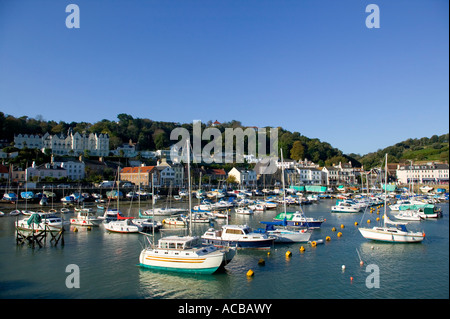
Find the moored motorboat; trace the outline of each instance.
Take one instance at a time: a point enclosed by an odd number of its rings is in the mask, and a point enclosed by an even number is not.
[[[216,230],[213,228],[208,229],[201,237],[205,245],[209,245],[211,244],[220,247],[228,247],[226,246],[241,248],[245,248],[268,249],[272,247],[275,238],[266,234],[254,232],[251,229],[248,225],[224,225],[221,230]]]
[[[139,258],[139,262],[141,267],[170,271],[200,274],[210,274],[216,272],[222,266],[229,262],[234,255],[235,250],[230,248],[220,249],[211,245],[207,246],[199,245],[198,237],[188,236],[167,236],[159,239],[157,247],[144,248],[141,252]]]
[[[309,228],[320,228],[322,223],[326,220],[322,218],[318,219],[311,217],[306,217],[302,211],[297,211],[295,212],[291,212],[281,213],[276,216],[273,220],[276,221],[281,221],[285,219],[288,226],[304,227]]]
[[[70,219],[70,223],[71,225],[82,226],[98,226],[102,223],[102,219],[99,218],[93,213],[88,209],[82,209],[78,211],[76,217],[74,217]]]

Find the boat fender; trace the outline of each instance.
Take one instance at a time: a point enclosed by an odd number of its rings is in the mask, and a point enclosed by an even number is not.
[[[300,252],[304,252],[305,250],[304,246],[301,246],[299,249]]]
[[[369,218],[367,221],[367,222],[369,225],[371,221],[370,220]]]
[[[343,229],[345,227],[344,224],[342,224],[339,226]]]
[[[246,272],[247,277],[252,277],[254,275],[254,271],[253,273],[252,269],[249,269],[247,273]]]
[[[260,258],[258,262],[258,265],[264,266],[265,264],[265,260],[262,258]]]
[[[334,226],[332,229],[333,232],[337,230],[336,229]]]
[[[357,226],[358,226],[358,222],[355,222],[354,225]]]
[[[342,235],[341,231],[340,233],[339,231],[337,234],[337,237],[341,237]]]
[[[289,250],[285,253],[286,257],[291,257],[292,254]]]
[[[330,235],[329,237],[328,235],[326,238],[326,241],[330,241],[331,239]]]
[[[73,229],[73,232],[77,232],[78,230],[75,226]]]
[[[312,241],[311,244],[312,247],[316,247],[317,243],[316,241]]]

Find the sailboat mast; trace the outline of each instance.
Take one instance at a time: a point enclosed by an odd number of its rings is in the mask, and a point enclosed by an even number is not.
[[[155,226],[154,209],[154,199],[155,201],[154,192],[154,173],[151,174],[152,192],[152,224],[153,222],[152,231],[152,242],[154,246],[154,229],[156,225]]]
[[[388,155],[386,152],[385,161],[385,190],[384,207],[384,226],[386,226],[386,215],[387,197],[387,165]]]
[[[284,168],[283,153],[282,149],[280,149],[281,153],[282,171],[282,176],[283,194],[283,198],[284,214],[285,219],[286,217],[286,207],[285,190],[285,185],[284,172]]]
[[[189,207],[188,205],[189,213],[189,226],[188,224],[189,232],[189,236],[191,236],[191,227],[192,223],[191,204],[191,186],[190,167],[190,139],[188,139],[186,143],[187,143],[187,157],[188,177],[188,195],[189,195],[188,199]]]

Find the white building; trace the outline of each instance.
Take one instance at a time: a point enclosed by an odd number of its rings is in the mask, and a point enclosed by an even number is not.
[[[62,134],[58,135],[51,135],[47,132],[43,137],[43,149],[52,149],[52,154],[61,155],[78,155],[83,154],[85,150],[89,151],[89,155],[98,156],[105,156],[109,155],[109,134],[101,134],[93,133],[87,134],[73,133],[72,129],[69,129],[67,137]]]
[[[296,168],[299,178],[299,180],[300,184],[311,185],[318,185],[322,184],[322,171],[316,168],[308,167],[298,167]]]
[[[160,184],[161,185],[170,186],[171,183],[173,187],[174,186],[182,186],[184,178],[184,166],[178,163],[170,164],[167,162],[166,158],[161,158],[157,163],[156,170],[157,168]]]
[[[256,172],[252,170],[239,169],[235,167],[234,167],[229,171],[228,176],[234,176],[237,182],[241,185],[256,185],[257,177]]]
[[[43,148],[43,138],[41,135],[27,134],[19,134],[14,136],[14,141],[16,149],[17,148],[22,149],[26,147],[31,149],[35,148],[39,149]]]
[[[54,161],[53,164],[54,165],[61,168],[65,169],[67,173],[67,177],[73,180],[79,180],[84,179],[85,175],[85,163],[81,161],[76,161],[68,160],[66,161]]]
[[[294,168],[297,164],[298,163],[294,160],[290,159],[284,159],[283,162],[279,161],[277,161],[277,167],[278,169],[282,169],[283,166],[284,168],[285,169],[289,169]]]
[[[422,164],[405,165],[403,166],[398,165],[396,173],[397,177],[397,181],[402,184],[407,184],[411,182],[424,184],[429,183],[445,184],[449,182],[449,164],[439,164],[431,162],[430,163]]]
[[[67,170],[65,169],[50,163],[46,163],[38,166],[33,162],[32,166],[27,168],[25,172],[26,178],[27,181],[40,180],[46,177],[52,177],[58,179],[60,178],[67,177]]]
[[[61,155],[76,155],[83,154],[85,150],[89,151],[90,155],[97,156],[105,156],[109,155],[109,134],[99,134],[95,133],[85,134],[73,133],[72,129],[69,129],[67,136],[62,134],[56,135],[51,135],[47,132],[44,136],[29,134],[19,134],[14,136],[15,147],[21,149],[25,147],[30,148],[35,148],[43,150],[46,149],[51,149],[52,154]]]
[[[133,142],[132,144],[131,139],[129,143],[126,143],[120,146],[115,150],[114,150],[110,152],[114,154],[112,155],[120,156],[122,152],[123,154],[123,156],[129,158],[136,157],[138,153],[136,150],[136,146]]]

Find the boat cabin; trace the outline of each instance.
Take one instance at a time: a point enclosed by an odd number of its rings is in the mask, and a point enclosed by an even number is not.
[[[161,249],[172,249],[181,250],[193,248],[199,244],[199,239],[198,237],[186,236],[166,236],[168,237],[161,238],[158,242],[158,248]]]

